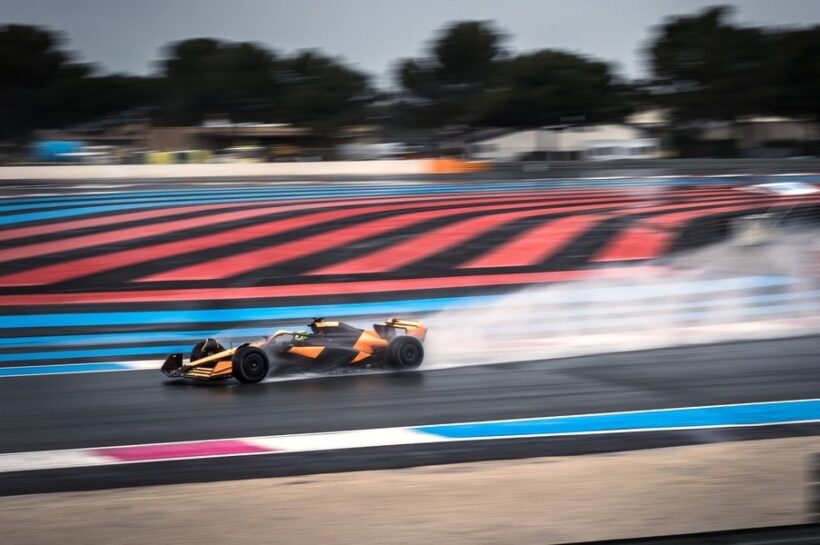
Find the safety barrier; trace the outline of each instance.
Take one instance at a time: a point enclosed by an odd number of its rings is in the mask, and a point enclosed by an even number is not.
[[[150,158],[151,164],[129,165],[69,165],[0,167],[0,180],[108,180],[145,178],[149,179],[170,178],[247,177],[304,176],[379,176],[471,173],[489,169],[489,163],[452,159],[423,159],[401,160],[304,162],[248,163],[194,163],[180,164],[176,162],[177,157],[171,153],[152,154]]]

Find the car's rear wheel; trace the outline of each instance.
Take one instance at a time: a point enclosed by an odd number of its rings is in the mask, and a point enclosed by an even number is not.
[[[245,383],[255,383],[264,379],[267,375],[269,371],[270,365],[268,358],[264,351],[256,347],[246,347],[237,350],[232,359],[233,375],[238,381]]]
[[[422,343],[414,337],[408,336],[399,336],[391,340],[387,347],[385,358],[387,365],[395,369],[407,370],[419,367],[423,360],[424,354]]]
[[[224,346],[214,339],[210,338],[196,344],[191,351],[189,361],[192,362],[215,354],[225,350]]]

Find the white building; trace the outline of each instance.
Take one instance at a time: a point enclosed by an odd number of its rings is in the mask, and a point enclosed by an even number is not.
[[[636,138],[627,140],[608,140],[590,141],[586,143],[586,148],[582,153],[585,160],[597,161],[631,159],[648,159],[660,157],[658,140],[654,138]]]
[[[537,129],[513,131],[477,139],[468,144],[468,152],[471,159],[494,161],[513,161],[531,158],[545,160],[591,160],[652,158],[660,156],[659,141],[654,138],[649,138],[644,130],[627,125],[615,124],[605,125],[544,127]]]
[[[773,142],[814,142],[820,139],[820,124],[811,121],[781,117],[751,117],[737,120],[733,122],[713,122],[706,125],[701,132],[701,139],[709,141],[730,140],[735,142],[739,149],[763,147]]]

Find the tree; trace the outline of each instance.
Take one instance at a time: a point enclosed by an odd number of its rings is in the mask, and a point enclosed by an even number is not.
[[[225,114],[236,122],[272,120],[277,88],[276,81],[273,76],[275,69],[275,57],[271,52],[255,44],[243,42],[239,43],[225,42],[208,38],[195,38],[174,43],[167,48],[168,56],[161,66],[165,89],[161,121],[169,124],[184,125],[201,123],[208,114]]]
[[[199,124],[209,114],[226,115],[232,122],[290,122],[312,126],[330,127],[358,120],[368,96],[368,81],[365,75],[347,67],[338,61],[314,51],[301,52],[289,57],[280,57],[258,44],[226,42],[208,38],[198,38],[175,43],[168,48],[169,56],[163,64],[162,75],[167,86],[162,121],[174,124]]]
[[[669,108],[676,120],[730,120],[743,115],[759,113],[766,94],[764,64],[766,53],[764,34],[761,29],[736,27],[727,21],[732,12],[727,6],[709,8],[697,15],[672,18],[662,25],[649,48],[649,54],[656,100]]]
[[[437,73],[440,81],[447,85],[462,86],[473,88],[480,88],[489,82],[493,72],[494,63],[502,53],[501,45],[502,35],[493,28],[490,23],[473,21],[452,24],[434,45],[433,51],[437,66]]]
[[[820,25],[809,28],[790,30],[767,34],[767,56],[764,71],[766,85],[762,92],[765,112],[769,113],[799,117],[820,118],[820,58]]]
[[[31,130],[49,126],[55,111],[53,101],[57,89],[67,80],[76,80],[88,74],[88,68],[70,63],[67,54],[60,49],[61,40],[59,36],[47,30],[25,25],[7,25],[0,28],[0,123],[0,138],[24,138]]]
[[[405,59],[399,63],[397,71],[398,79],[407,96],[405,107],[412,108],[419,125],[436,125],[470,123],[474,121],[476,104],[485,90],[491,85],[496,72],[497,62],[505,54],[502,45],[504,37],[487,22],[468,21],[455,23],[444,29],[432,43],[427,57],[419,59]]]
[[[54,110],[51,120],[50,126],[64,128],[79,124],[101,122],[107,118],[133,114],[135,110],[140,112],[140,118],[148,117],[158,102],[162,86],[156,78],[133,76],[121,74],[103,75],[95,75],[89,72],[90,75],[62,80],[55,89],[53,100]]]
[[[74,62],[69,54],[61,48],[63,41],[60,35],[45,29],[23,25],[9,25],[0,28],[0,105],[0,138],[22,142],[28,139],[33,130],[48,128],[63,128],[153,103],[156,92],[154,82],[149,78],[117,75],[105,76],[95,75],[93,65]]]
[[[321,129],[337,127],[343,125],[360,122],[365,114],[365,108],[373,99],[376,94],[369,88],[367,76],[346,66],[340,62],[315,51],[303,51],[280,61],[277,66],[276,77],[283,86],[284,92],[278,109],[281,113],[281,119]]]
[[[488,93],[481,110],[480,120],[484,125],[528,127],[572,122],[589,123],[619,121],[630,111],[629,88],[615,77],[606,63],[591,60],[569,53],[553,50],[544,50],[521,55],[506,62],[501,70],[501,85]]]

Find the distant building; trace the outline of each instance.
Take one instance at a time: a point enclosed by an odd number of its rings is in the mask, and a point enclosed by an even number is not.
[[[629,115],[625,120],[626,124],[645,129],[656,129],[668,127],[670,120],[670,115],[668,109],[658,108],[644,109],[638,110]]]
[[[630,159],[649,159],[661,157],[659,146],[659,141],[655,138],[633,138],[635,139],[617,140],[610,140],[590,141],[586,143],[586,148],[583,153],[583,159],[593,161],[619,160]]]
[[[243,146],[263,146],[267,147],[281,145],[297,146],[301,148],[322,148],[328,146],[328,140],[314,133],[310,129],[283,124],[251,124],[230,124],[218,125],[212,124],[188,127],[150,127],[145,136],[145,147],[152,150],[173,151],[195,149],[205,149],[214,151]]]
[[[817,149],[816,145],[820,140],[820,124],[812,121],[781,117],[750,117],[736,120],[732,122],[707,122],[700,130],[700,140],[707,142],[727,142],[739,155],[771,157],[807,154],[806,150]]]
[[[603,160],[652,158],[660,156],[659,142],[643,129],[623,124],[605,124],[582,126],[553,126],[527,130],[484,132],[475,133],[469,138],[465,139],[465,149],[470,159],[494,161],[512,161],[532,159],[553,161],[560,160]]]
[[[131,124],[110,128],[72,132],[64,131],[48,131],[39,135],[40,141],[83,141],[86,147],[107,148],[106,157],[100,162],[147,162],[172,163],[176,162],[251,161],[270,161],[306,159],[321,160],[337,158],[340,154],[339,148],[347,144],[366,143],[378,143],[378,128],[371,126],[353,126],[326,133],[303,127],[287,124],[265,123],[236,123],[210,120],[200,126],[160,127],[145,123]],[[74,160],[88,162],[87,152],[84,157],[74,156]],[[103,153],[97,149],[94,157]]]

